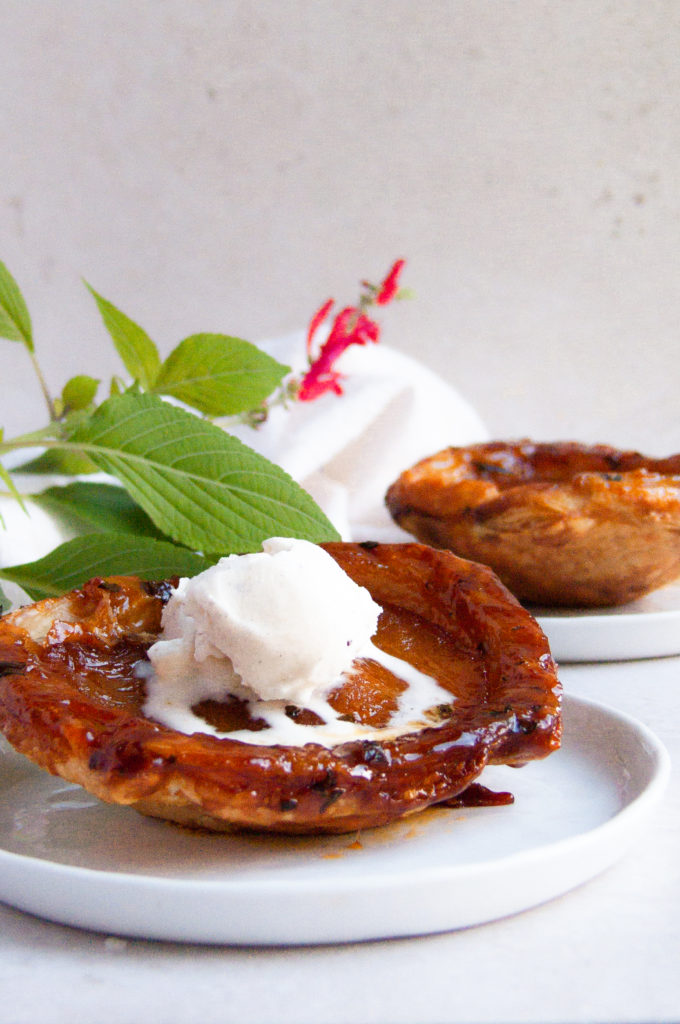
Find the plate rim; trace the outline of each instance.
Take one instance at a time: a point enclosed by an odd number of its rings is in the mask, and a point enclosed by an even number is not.
[[[559,609],[542,606],[526,607],[547,636],[553,655],[558,662],[614,662],[680,655],[680,581],[675,581],[630,604],[608,608]],[[675,606],[648,609],[632,606],[665,591],[671,596]]]
[[[592,871],[523,905],[443,927],[400,929],[368,928],[360,935],[354,927],[349,934],[304,935],[296,938],[282,934],[259,937],[250,933],[241,939],[212,928],[150,927],[138,931],[114,920],[97,924],[84,906],[80,913],[67,915],[36,909],[35,902],[0,892],[0,901],[41,918],[72,926],[139,938],[226,945],[305,945],[430,934],[480,924],[535,906],[561,895],[594,877],[625,853],[633,838],[634,824],[661,799],[671,774],[670,757],[664,744],[648,726],[627,713],[592,699],[569,694],[564,696],[565,709],[605,717],[634,736],[647,755],[647,777],[641,789],[610,816],[583,831],[482,862],[428,866],[426,880],[404,868],[381,874],[379,862],[351,875],[329,879],[321,877],[273,878],[187,878],[66,864],[0,847],[0,865],[3,875],[22,873],[34,879],[41,875],[45,883],[80,886],[86,895],[95,890],[126,891],[130,900],[142,894],[184,900],[199,892],[206,899],[213,897],[251,899],[255,894],[265,898],[274,894],[281,900],[330,896],[334,899],[365,896],[369,892],[379,899],[405,883],[414,889],[448,882],[452,885],[484,880],[506,870],[524,872],[537,862],[555,859],[594,845],[598,853]],[[614,844],[616,851],[603,857],[598,849],[612,830],[617,830],[627,841]]]

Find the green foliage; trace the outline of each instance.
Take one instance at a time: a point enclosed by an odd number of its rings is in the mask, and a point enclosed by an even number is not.
[[[139,506],[122,487],[107,483],[78,481],[67,485],[50,487],[32,496],[32,501],[46,510],[66,529],[79,534],[95,532],[122,532],[162,539],[163,535]]]
[[[85,452],[100,469],[116,477],[161,531],[179,543],[200,551],[221,554],[257,550],[268,536],[284,535],[320,542],[338,537],[333,527],[306,492],[279,468],[216,426],[150,395],[126,395],[106,400],[89,420],[80,426],[69,441]]]
[[[209,560],[185,548],[146,537],[138,537],[129,533],[109,533],[89,534],[64,543],[46,556],[34,562],[0,569],[0,578],[11,581],[24,589],[34,601],[56,596],[75,588],[94,576],[134,575],[151,580],[166,579],[175,575],[191,577],[211,565]]]
[[[21,506],[25,508],[22,498],[18,491],[11,475],[1,463],[0,466],[0,479],[6,486],[13,497],[18,501]]]
[[[66,450],[48,449],[18,467],[18,471],[24,474],[37,475],[80,476],[96,472],[97,468],[92,461],[80,452]]]
[[[289,369],[264,353],[255,346],[240,339],[218,334],[197,334],[183,339],[163,363],[153,389],[157,394],[171,396],[211,417],[232,416],[252,410],[261,405],[280,383]]]
[[[34,345],[31,321],[28,309],[17,283],[4,263],[0,260],[0,336],[9,340],[21,342],[31,354],[34,350]]]
[[[81,411],[91,406],[94,401],[99,384],[98,380],[87,375],[77,375],[70,379],[63,387],[61,398],[64,411]]]
[[[337,532],[313,501],[284,471],[202,417],[242,416],[247,420],[261,420],[277,388],[286,396],[282,382],[289,369],[244,340],[221,334],[199,333],[182,340],[164,361],[146,331],[87,284],[129,378],[113,377],[106,400],[95,406],[99,381],[84,373],[68,379],[56,401],[51,399],[36,360],[30,316],[20,289],[5,265],[0,262],[0,336],[25,345],[42,386],[50,418],[49,426],[9,441],[0,433],[0,455],[24,449],[43,449],[19,468],[20,473],[51,474],[79,478],[99,470],[121,483],[79,480],[30,496],[77,536],[35,562],[0,569],[0,577],[20,585],[34,599],[59,594],[95,575],[134,574],[149,578],[196,574],[222,554],[259,550],[263,540],[278,534],[316,541],[337,539]],[[0,481],[21,501],[10,471],[0,462]],[[198,412],[200,416],[161,399],[170,397]],[[5,598],[0,589],[0,608]]]
[[[162,363],[156,346],[146,331],[88,285],[124,365],[133,380],[133,389],[173,398],[209,417],[231,416],[249,412],[262,405],[282,381],[289,369],[246,341],[223,334],[201,333],[190,336],[179,343]],[[115,378],[111,383],[111,396],[122,394],[125,390],[119,379]]]
[[[157,348],[146,332],[125,314],[120,311],[110,302],[97,293],[91,286],[87,285],[96,302],[103,320],[112,338],[117,351],[126,369],[132,378],[138,381],[145,390],[151,388],[156,380],[160,366],[160,359]]]

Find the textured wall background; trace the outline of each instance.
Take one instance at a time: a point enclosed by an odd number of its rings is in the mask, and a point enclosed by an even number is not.
[[[82,277],[145,326],[164,351],[189,332],[216,329],[255,340],[300,328],[324,297],[353,301],[360,277],[379,278],[397,255],[409,259],[406,279],[418,298],[387,311],[384,340],[435,367],[473,401],[497,436],[575,437],[663,451],[680,449],[678,408],[680,295],[677,252],[680,224],[680,5],[673,0],[423,0],[192,0],[0,0],[4,56],[0,68],[0,255],[17,276],[30,303],[44,367],[56,391],[73,371],[105,376],[119,368]],[[36,425],[40,398],[20,348],[4,342],[0,424],[10,433]]]

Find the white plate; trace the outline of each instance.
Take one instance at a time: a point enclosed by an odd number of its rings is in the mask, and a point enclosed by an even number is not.
[[[513,914],[562,894],[602,871],[621,856],[654,803],[660,798],[669,770],[667,754],[656,738],[641,724],[601,705],[569,696],[565,701],[565,738],[560,752],[519,770],[495,766],[484,771],[483,782],[495,789],[510,789],[516,796],[514,805],[486,808],[432,810],[401,823],[352,836],[321,838],[230,837],[192,832],[99,803],[78,788],[45,774],[5,747],[0,754],[0,783],[4,797],[0,814],[0,899],[21,909],[58,922],[126,936],[181,941],[257,945],[340,942],[424,934],[455,929]]]
[[[680,654],[680,584],[676,583],[653,592],[634,602],[614,608],[600,609],[566,610],[535,608],[531,609],[549,640],[552,652],[558,662],[608,661],[655,657]]]

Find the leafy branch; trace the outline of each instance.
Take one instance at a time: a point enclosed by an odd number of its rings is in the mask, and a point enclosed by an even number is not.
[[[58,397],[51,397],[38,363],[29,312],[19,287],[5,265],[0,262],[0,336],[23,345],[39,378],[50,421],[39,429],[9,440],[0,433],[0,458],[16,451],[42,449],[41,454],[19,470],[79,477],[100,469],[119,484],[81,481],[31,494],[31,499],[59,517],[77,536],[43,559],[25,565],[0,568],[0,578],[17,583],[35,598],[58,593],[95,573],[170,575],[198,569],[225,554],[258,549],[265,538],[279,534],[319,541],[337,538],[335,529],[305,491],[282,470],[209,421],[207,417],[251,414],[281,386],[288,369],[246,341],[219,334],[197,334],[182,340],[164,361],[145,330],[90,288],[130,381],[111,380],[108,397],[97,406],[95,400],[101,382],[83,373],[67,381]],[[21,501],[11,473],[0,461],[0,477],[10,493]],[[173,398],[195,412],[167,402]]]
[[[315,356],[312,351],[314,336],[333,308],[330,299],[311,320],[308,336],[308,366],[299,380],[289,376],[291,370],[243,339],[216,333],[196,333],[180,341],[164,360],[146,330],[87,284],[128,378],[112,377],[104,401],[96,403],[101,381],[85,373],[70,377],[57,397],[51,395],[38,361],[29,311],[19,286],[4,263],[0,262],[0,337],[23,345],[37,376],[49,415],[46,426],[9,440],[0,429],[0,478],[9,493],[22,502],[11,471],[1,461],[4,455],[40,449],[19,471],[77,478],[74,482],[29,495],[31,500],[54,515],[76,536],[40,560],[0,569],[0,578],[18,584],[35,599],[64,592],[93,575],[134,574],[147,578],[194,574],[224,554],[258,550],[267,537],[283,535],[319,542],[338,538],[335,529],[308,494],[282,470],[210,421],[214,418],[235,417],[256,427],[274,404],[314,400],[329,392],[342,395],[341,376],[334,364],[349,345],[378,341],[379,325],[367,315],[372,306],[383,306],[406,293],[398,285],[404,262],[398,259],[379,286],[364,282],[358,305],[343,308],[333,319],[327,339]],[[81,479],[101,470],[118,483]],[[0,612],[6,599],[0,589]]]

